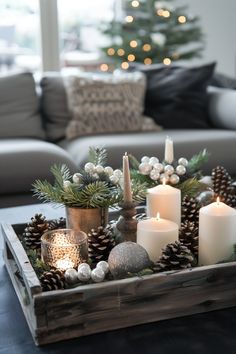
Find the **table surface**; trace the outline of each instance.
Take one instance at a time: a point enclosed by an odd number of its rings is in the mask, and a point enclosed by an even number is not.
[[[36,348],[16,295],[5,267],[2,257],[2,251],[3,245],[2,234],[0,234],[0,354],[26,354],[43,353],[47,354],[58,353],[79,353],[83,354],[106,353],[119,354],[123,353],[164,354],[183,354],[187,353],[194,354],[232,354],[236,353],[236,337],[235,333],[236,325],[236,307],[197,315],[179,318],[126,328],[78,338],[73,340],[64,341]],[[55,209],[48,205],[37,204],[39,205],[0,209],[0,222],[15,223],[28,222],[35,213],[41,212],[48,218],[56,218],[60,216],[64,216],[64,208],[59,208]]]

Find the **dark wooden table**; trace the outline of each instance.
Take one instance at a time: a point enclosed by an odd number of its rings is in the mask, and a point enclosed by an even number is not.
[[[197,315],[185,317],[122,329],[89,336],[39,347],[35,346],[16,295],[12,286],[3,262],[1,252],[3,245],[1,233],[0,236],[0,354],[5,354],[64,353],[97,354],[95,353],[130,354],[136,353],[151,354],[196,354],[232,354],[236,353],[236,307],[225,310],[218,311]],[[48,219],[65,215],[63,209],[53,209],[47,205],[30,205],[32,206],[0,209],[0,221],[14,223],[27,222],[37,212],[42,212]]]

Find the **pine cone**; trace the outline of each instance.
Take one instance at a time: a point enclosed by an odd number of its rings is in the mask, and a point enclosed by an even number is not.
[[[194,263],[194,257],[190,250],[188,248],[178,241],[176,241],[176,242],[168,244],[163,250],[162,254],[158,262],[156,262],[152,269],[156,272],[169,271],[173,270],[190,268]]]
[[[27,248],[34,249],[40,249],[41,245],[41,238],[42,234],[48,230],[49,225],[45,217],[41,214],[35,214],[35,216],[31,218],[31,222],[27,224],[27,226],[24,231],[22,236],[24,241]]]
[[[199,213],[200,205],[198,201],[194,198],[193,197],[185,196],[183,199],[182,203],[181,212],[181,220],[182,222],[189,221],[194,222],[198,227],[199,219]]]
[[[49,224],[49,228],[50,230],[61,229],[66,228],[66,219],[62,217],[58,218],[60,219],[55,219],[50,221]]]
[[[223,166],[218,166],[212,170],[212,175],[213,189],[216,197],[220,197],[220,201],[221,201],[228,205],[232,207],[236,207],[236,199],[232,185],[232,181],[231,177],[227,171]]]
[[[198,228],[195,223],[187,220],[183,222],[182,221],[179,235],[179,241],[191,251],[196,258],[198,257]]]
[[[63,272],[57,269],[51,269],[50,271],[46,271],[41,275],[40,280],[39,278],[43,291],[47,291],[63,289],[65,288],[65,280]]]
[[[96,263],[102,260],[107,260],[110,252],[111,250],[115,245],[115,241],[112,233],[112,229],[111,225],[107,225],[109,226],[105,227],[100,226],[96,229],[91,229],[91,230],[88,234],[88,255],[92,262]]]

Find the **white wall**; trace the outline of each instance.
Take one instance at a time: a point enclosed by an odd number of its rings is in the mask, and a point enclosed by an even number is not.
[[[217,62],[216,71],[235,77],[236,77],[236,19],[235,21],[236,13],[236,0],[175,0],[174,5],[188,5],[190,14],[199,16],[201,20],[201,25],[205,35],[205,48],[202,59],[194,59],[191,63],[197,64],[215,61]]]

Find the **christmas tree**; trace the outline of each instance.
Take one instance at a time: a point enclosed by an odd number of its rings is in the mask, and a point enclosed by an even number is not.
[[[200,57],[203,49],[203,34],[199,25],[199,18],[187,15],[187,6],[174,7],[173,0],[162,1],[148,0],[122,0],[121,7],[119,13],[115,12],[113,21],[103,27],[103,33],[110,39],[110,45],[102,49],[112,62],[124,69],[128,69],[130,63],[134,62],[149,65],[153,63],[162,63],[169,65],[173,61],[190,59],[194,57]]]

